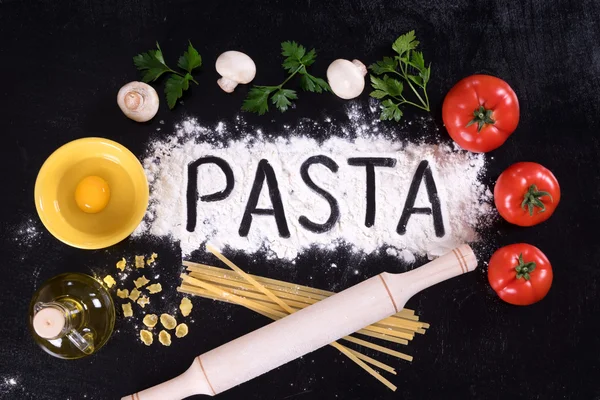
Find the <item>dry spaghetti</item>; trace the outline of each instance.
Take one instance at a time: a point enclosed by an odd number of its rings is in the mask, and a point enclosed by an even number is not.
[[[213,247],[207,246],[208,250],[234,271],[207,265],[184,261],[188,274],[181,274],[182,282],[178,292],[241,305],[273,320],[277,320],[328,297],[335,293],[327,291],[278,280],[247,274]],[[424,334],[429,324],[419,321],[413,310],[403,309],[395,315],[382,320],[341,339],[348,342],[408,361],[412,361],[413,357],[398,351],[355,337],[356,334],[389,342],[405,345],[414,338],[415,333]],[[395,375],[396,371],[393,367],[334,341],[330,344],[394,392],[397,387],[380,374],[374,367]]]

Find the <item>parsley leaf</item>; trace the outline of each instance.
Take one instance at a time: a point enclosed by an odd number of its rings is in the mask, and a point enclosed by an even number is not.
[[[389,96],[393,97],[398,98],[402,95],[403,89],[403,85],[401,82],[386,75],[383,76],[383,80],[371,74],[371,82],[374,89],[385,92]]]
[[[411,52],[411,56],[409,64],[413,67],[419,72],[418,76],[408,75],[408,78],[419,86],[423,86],[427,84],[429,80],[430,76],[430,65],[427,67],[425,67],[425,62],[423,57],[423,53],[418,51]]]
[[[290,100],[294,100],[297,99],[296,91],[289,89],[280,89],[271,97],[271,101],[281,112],[285,112],[289,107],[292,104]]]
[[[305,47],[293,41],[286,41],[281,44],[282,48],[282,54],[285,58],[282,66],[290,73],[299,72],[303,70],[306,71],[306,67],[312,66],[316,59],[316,50],[312,49],[307,54]]]
[[[282,64],[283,68],[290,73],[292,73],[298,69],[302,65],[301,61],[304,56],[306,51],[304,47],[300,45],[293,41],[286,41],[281,44],[282,52],[281,54],[285,57],[284,61]]]
[[[381,99],[387,96],[388,94],[388,93],[382,90],[376,90],[372,92],[371,91],[370,96],[377,99]]]
[[[284,58],[282,65],[289,75],[282,83],[276,86],[254,86],[249,92],[242,106],[242,110],[256,113],[263,116],[269,108],[268,101],[271,96],[271,103],[283,113],[292,105],[292,100],[297,100],[297,91],[283,88],[296,74],[300,74],[300,87],[305,91],[320,93],[332,90],[324,79],[316,77],[308,73],[307,68],[314,64],[317,56],[315,48],[307,51],[305,47],[294,41],[286,41],[281,44],[281,53]]]
[[[415,51],[411,53],[411,57],[410,61],[411,65],[418,69],[419,71],[423,71],[425,68],[425,63],[423,55],[423,53],[418,51]]]
[[[281,43],[282,55],[285,57],[290,58],[294,58],[298,60],[302,58],[305,54],[306,50],[303,46],[294,41],[285,41]]]
[[[191,74],[193,70],[201,66],[202,62],[202,58],[198,52],[188,40],[188,49],[178,60],[178,67],[186,71],[186,73],[175,71],[166,65],[163,54],[158,42],[156,44],[157,49],[136,55],[133,59],[135,65],[137,69],[144,72],[142,79],[145,83],[156,81],[163,73],[170,73],[169,77],[165,83],[164,92],[166,96],[168,107],[173,109],[178,99],[182,97],[184,91],[188,90],[190,81],[198,84]]]
[[[419,76],[412,75],[408,74],[407,77],[409,79],[417,85],[422,85],[422,78]]]
[[[164,60],[163,53],[162,55],[162,50],[159,45],[158,40],[156,43],[157,49],[154,54],[155,56],[161,63],[166,64]]]
[[[397,65],[397,60],[393,58],[389,57],[384,57],[382,61],[379,61],[374,64],[370,65],[369,67],[374,73],[378,75],[390,72],[395,73]]]
[[[421,76],[423,83],[424,86],[426,86],[429,81],[430,77],[431,69],[431,63],[428,67],[419,73],[419,76]]]
[[[316,50],[313,48],[306,54],[301,58],[301,63],[306,67],[308,67],[312,65],[316,60]]]
[[[184,91],[189,88],[189,82],[192,78],[189,73],[182,77],[179,75],[173,74],[169,77],[165,84],[164,91],[166,95],[168,106],[172,110],[176,104],[177,100],[182,97]]]
[[[268,110],[268,98],[272,91],[277,89],[276,87],[254,86],[249,92],[247,97],[244,101],[242,106],[242,110],[256,113],[259,115],[264,115]]]
[[[383,91],[387,93],[387,86],[383,80],[384,79],[377,78],[376,76],[372,75],[370,75],[370,77],[371,83],[373,88],[378,90]]]
[[[386,75],[384,75],[384,81],[387,87],[388,94],[391,96],[396,97],[400,97],[402,94],[403,90],[403,86],[402,82],[392,78],[390,78]]]
[[[389,99],[382,102],[382,111],[380,117],[381,120],[394,120],[398,123],[401,119],[404,113],[398,108],[399,104],[394,103],[392,100]]]
[[[395,39],[392,48],[398,55],[394,57],[385,57],[381,60],[369,66],[372,73],[371,78],[371,84],[374,90],[369,96],[378,99],[385,99],[381,104],[381,119],[399,121],[404,114],[399,107],[405,103],[427,111],[431,111],[426,88],[431,74],[431,63],[427,67],[422,52],[416,50],[419,44],[413,30]],[[407,98],[403,92],[405,84],[412,92],[417,99],[413,101]]]
[[[201,66],[202,64],[202,59],[197,50],[193,46],[189,41],[188,50],[179,58],[178,62],[178,66],[182,69],[186,70],[188,73],[192,73],[192,70]]]
[[[416,40],[414,29],[413,30],[399,37],[395,41],[392,46],[393,50],[401,56],[405,53],[411,50],[416,49],[420,42]]]
[[[145,71],[141,81],[148,83],[154,81],[160,77],[163,73],[172,71],[165,63],[158,41],[157,44],[157,50],[151,50],[145,53],[139,54],[133,57],[133,61],[138,70]]]
[[[324,92],[331,91],[329,84],[324,80],[320,78],[315,77],[307,73],[302,73],[300,82],[300,86],[304,91],[320,93]]]

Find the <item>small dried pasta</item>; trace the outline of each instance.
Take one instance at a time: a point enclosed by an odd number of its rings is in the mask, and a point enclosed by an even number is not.
[[[155,283],[157,284],[152,284],[148,286],[147,285],[147,290],[148,290],[150,294],[154,294],[158,293],[162,291],[162,285],[159,283]]]
[[[116,296],[117,294],[117,297],[124,299],[128,298],[129,294],[129,293],[128,289],[117,289]]]
[[[128,303],[122,304],[122,308],[124,317],[131,317],[133,316],[133,312],[132,308],[131,303],[127,302]]]
[[[110,288],[116,284],[116,282],[114,278],[110,275],[108,275],[103,278],[103,282],[105,283],[108,288]]]
[[[141,292],[136,288],[132,289],[129,295],[129,299],[130,299],[133,301],[137,301],[140,296]]]
[[[181,301],[179,308],[180,308],[181,314],[185,317],[186,317],[190,314],[193,307],[193,305],[190,299],[186,297],[184,297]]]
[[[143,343],[147,346],[150,346],[153,342],[153,335],[150,331],[142,329],[141,331],[140,329],[140,338]]]
[[[151,302],[147,296],[141,296],[137,301],[138,305],[139,305],[143,308],[148,304]]]
[[[136,269],[143,268],[144,268],[144,256],[142,255],[140,256],[136,255],[135,258],[135,265]]]
[[[171,344],[171,335],[167,332],[163,330],[161,330],[159,334],[159,342],[165,346],[170,346]]]
[[[148,314],[143,318],[143,322],[146,327],[151,328],[155,327],[158,322],[158,318],[156,314]]]
[[[188,326],[184,323],[180,323],[176,328],[175,334],[177,338],[181,338],[187,335],[188,333]]]
[[[160,321],[163,326],[167,329],[170,330],[176,327],[177,325],[176,319],[172,316],[168,314],[164,313],[160,315]]]
[[[153,252],[150,257],[146,260],[146,264],[149,266],[154,263],[158,256],[158,254]]]
[[[145,276],[142,276],[135,280],[134,279],[134,283],[136,287],[138,289],[144,286],[150,282]]]
[[[125,258],[122,258],[121,260],[116,263],[116,268],[122,271],[124,271],[126,267],[126,262]]]

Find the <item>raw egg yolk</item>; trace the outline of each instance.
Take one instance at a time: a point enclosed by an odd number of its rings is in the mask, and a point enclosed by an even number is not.
[[[79,208],[86,213],[97,213],[103,210],[109,202],[110,196],[110,189],[108,183],[103,179],[97,176],[88,176],[80,181],[76,188],[75,195],[75,200]]]

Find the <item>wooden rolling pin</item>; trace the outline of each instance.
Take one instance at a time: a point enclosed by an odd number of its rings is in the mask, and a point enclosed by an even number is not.
[[[414,294],[437,283],[473,270],[477,267],[477,260],[469,245],[462,245],[443,256],[423,266],[401,274],[383,273],[243,336],[195,358],[189,369],[179,376],[161,384],[122,398],[122,400],[180,400],[189,396],[201,394],[213,396],[254,378],[365,327],[397,313]]]

